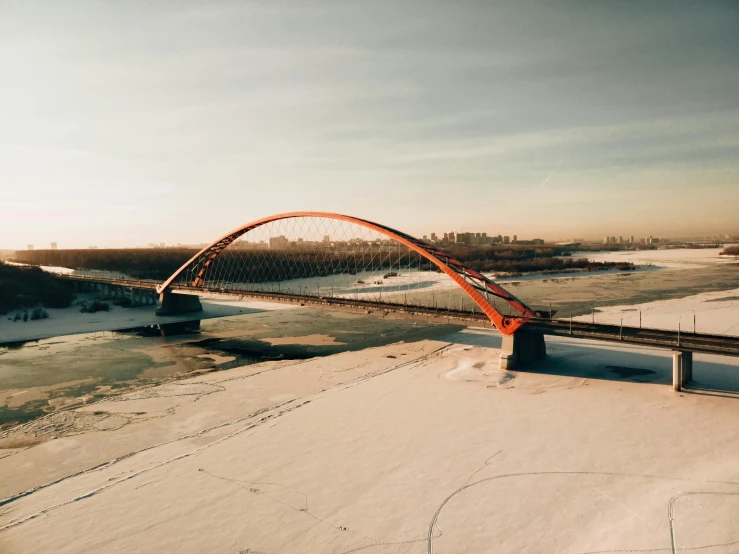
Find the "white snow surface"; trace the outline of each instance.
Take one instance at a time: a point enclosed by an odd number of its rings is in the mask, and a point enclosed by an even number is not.
[[[702,333],[739,336],[739,289],[703,293],[682,298],[655,301],[639,305],[624,305],[598,308],[599,311],[595,313],[595,322],[619,325],[622,321],[624,326],[638,327],[641,313],[641,326],[651,328],[677,330]],[[574,320],[593,321],[592,314],[573,318]]]
[[[708,248],[706,249],[672,249],[650,250],[629,250],[609,252],[574,252],[571,258],[585,258],[597,262],[631,262],[637,265],[652,265],[664,268],[689,269],[700,267],[708,267],[713,265],[736,262],[733,256],[719,256],[723,248]]]
[[[739,359],[696,355],[694,390],[680,394],[670,391],[671,356],[669,351],[548,338],[548,359],[523,371],[501,371],[498,364],[500,336],[489,330],[469,329],[442,339],[403,343],[300,361],[276,361],[204,375],[134,392],[74,411],[53,415],[24,443],[0,451],[0,551],[4,553],[137,553],[141,552],[296,553],[426,553],[493,552],[500,553],[689,552],[726,553],[739,551],[739,393]],[[44,425],[57,433],[63,417],[77,421],[74,433],[44,442]]]
[[[7,318],[13,315],[0,316],[0,343],[40,339],[68,335],[126,329],[137,327],[186,321],[197,319],[207,319],[251,313],[257,311],[295,308],[296,306],[252,300],[246,301],[200,296],[203,311],[173,316],[157,316],[155,312],[156,306],[152,305],[130,308],[110,306],[110,312],[81,313],[78,305],[62,309],[48,309],[49,318],[32,321],[11,321]],[[83,299],[87,295],[78,295]]]

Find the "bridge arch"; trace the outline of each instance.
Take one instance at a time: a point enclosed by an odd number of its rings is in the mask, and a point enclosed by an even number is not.
[[[255,229],[273,222],[296,218],[319,218],[340,221],[355,224],[380,234],[410,249],[426,259],[451,278],[488,317],[498,330],[504,334],[511,335],[529,319],[538,315],[517,298],[488,278],[442,251],[430,243],[386,226],[356,217],[328,212],[289,212],[263,218],[237,228],[225,234],[201,250],[176,271],[164,282],[157,286],[157,292],[161,294],[173,288],[176,280],[189,272],[192,273],[192,280],[185,287],[202,288],[208,270],[224,250],[243,235]],[[490,295],[503,300],[521,315],[513,317],[504,315],[488,300]]]

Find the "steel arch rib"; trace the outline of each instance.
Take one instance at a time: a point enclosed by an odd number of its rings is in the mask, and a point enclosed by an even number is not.
[[[266,217],[232,230],[201,250],[176,271],[163,283],[157,286],[157,292],[161,294],[170,288],[175,279],[195,263],[205,258],[196,278],[190,286],[197,287],[202,286],[205,273],[211,264],[223,250],[244,234],[258,227],[278,220],[305,217],[314,217],[332,219],[353,223],[378,232],[410,248],[433,263],[463,289],[501,333],[511,335],[526,322],[528,318],[535,317],[536,313],[510,293],[477,271],[466,266],[432,245],[389,227],[366,220],[346,215],[324,212],[289,212]],[[480,292],[491,293],[495,296],[504,300],[522,316],[513,318],[502,315]],[[477,283],[471,284],[465,277],[469,278]]]

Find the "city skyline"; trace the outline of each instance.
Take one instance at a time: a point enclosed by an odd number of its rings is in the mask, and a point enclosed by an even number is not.
[[[140,5],[75,2],[63,4],[3,3],[0,7],[0,59],[5,70],[0,105],[0,249],[55,242],[64,247],[117,247],[158,243],[200,244],[250,220],[296,209],[354,214],[420,236],[433,229],[477,230],[551,240],[574,236],[596,239],[605,235],[706,236],[739,233],[736,209],[739,196],[739,5],[724,2],[674,3],[669,7],[619,2],[551,5],[470,3],[465,11],[443,2],[371,3],[286,2],[282,4],[162,2]]]
[[[739,241],[739,234],[724,233],[709,235],[681,236],[660,236],[650,235],[646,236],[630,235],[606,235],[602,237],[558,237],[551,239],[546,239],[535,237],[496,234],[483,231],[449,231],[440,233],[432,232],[418,236],[432,243],[445,244],[465,244],[469,246],[479,246],[501,244],[577,243],[634,244],[657,244],[661,241],[685,242],[700,241],[734,242]],[[179,243],[149,242],[145,244],[134,244],[112,247],[104,245],[70,246],[59,247],[57,242],[42,244],[27,243],[23,247],[13,248],[4,248],[0,244],[0,250],[37,250],[119,248],[201,248],[207,246],[209,242],[191,243]],[[459,236],[471,235],[490,240],[480,242],[468,243]],[[455,240],[449,239],[453,234]],[[298,237],[299,242],[305,240]]]

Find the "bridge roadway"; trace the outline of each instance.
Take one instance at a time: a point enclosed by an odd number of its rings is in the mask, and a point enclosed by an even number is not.
[[[739,356],[739,337],[613,325],[558,319],[535,318],[529,320],[524,329],[554,336],[560,336],[655,347],[688,352]],[[380,303],[342,297],[300,295],[269,292],[244,291],[236,289],[208,288],[179,288],[173,285],[172,291],[183,293],[197,293],[256,298],[278,302],[296,303],[326,307],[346,308],[365,311],[380,311],[408,317],[421,316],[442,321],[449,320],[475,322],[487,325],[490,321],[485,314],[478,312],[390,303]],[[159,282],[152,280],[131,280],[90,276],[62,275],[61,277],[71,280],[88,281],[116,286],[143,289],[155,289]]]

